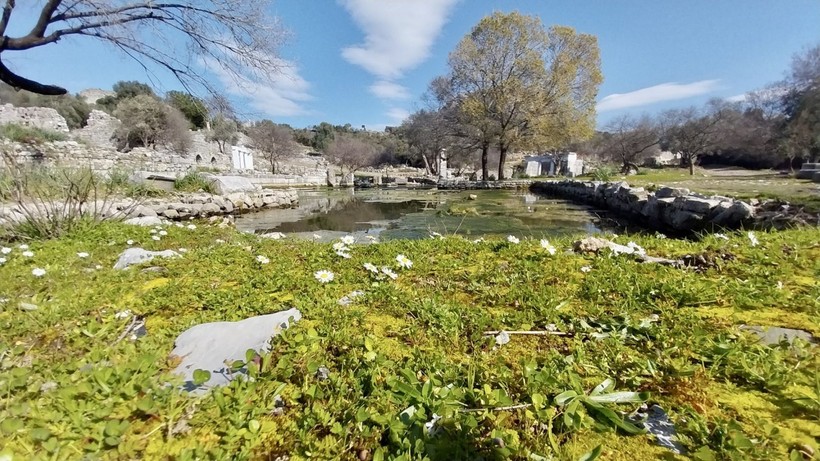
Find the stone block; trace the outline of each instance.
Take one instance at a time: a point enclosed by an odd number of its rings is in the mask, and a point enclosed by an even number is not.
[[[705,214],[709,213],[711,209],[717,206],[721,203],[719,200],[710,199],[694,197],[690,196],[691,197],[680,197],[676,199],[675,205],[680,207],[683,210],[701,214]]]
[[[206,177],[209,181],[215,192],[220,195],[225,195],[240,192],[248,193],[257,191],[258,187],[246,177],[232,176],[208,175]]]
[[[659,189],[655,192],[655,197],[659,198],[682,197],[688,196],[691,192],[685,188],[673,188],[664,186]]]

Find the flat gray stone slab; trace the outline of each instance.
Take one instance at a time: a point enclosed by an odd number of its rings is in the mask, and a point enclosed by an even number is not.
[[[249,178],[238,176],[209,175],[207,177],[217,194],[224,195],[240,192],[255,192],[258,188]]]
[[[114,270],[123,270],[133,265],[141,264],[150,261],[156,257],[171,258],[180,257],[181,255],[173,250],[155,251],[151,251],[140,248],[128,248],[122,252],[114,266]]]
[[[302,318],[299,310],[293,308],[288,310],[266,315],[254,317],[234,322],[217,322],[198,325],[187,330],[177,337],[171,356],[179,357],[182,361],[172,372],[181,376],[185,381],[184,389],[196,393],[203,393],[213,387],[225,385],[238,376],[245,376],[243,371],[231,372],[230,365],[237,360],[246,361],[246,351],[252,349],[259,353],[270,351],[270,339],[289,327],[291,322],[296,322]],[[194,385],[193,374],[198,369],[210,372],[210,379],[200,386]]]
[[[634,423],[643,427],[654,437],[657,444],[668,449],[674,453],[679,454],[685,454],[685,449],[678,439],[675,426],[670,420],[667,413],[658,405],[653,405],[639,409],[629,419]]]
[[[742,325],[740,330],[748,331],[759,337],[762,344],[771,345],[779,344],[783,338],[790,344],[797,338],[805,341],[809,343],[815,343],[814,337],[808,332],[801,330],[769,326],[756,326]]]
[[[150,227],[159,225],[163,224],[162,219],[156,216],[144,216],[140,217],[136,217],[124,220],[123,223],[125,224],[141,226],[146,227]]]

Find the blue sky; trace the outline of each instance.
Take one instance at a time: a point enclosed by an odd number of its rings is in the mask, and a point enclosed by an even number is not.
[[[290,30],[290,37],[280,54],[290,64],[273,82],[256,86],[251,93],[224,80],[224,87],[247,118],[268,118],[300,128],[324,121],[376,129],[400,123],[403,117],[422,106],[420,98],[432,78],[446,72],[447,55],[482,17],[495,11],[513,11],[539,16],[545,25],[566,25],[598,37],[604,77],[599,93],[598,126],[623,113],[655,113],[665,109],[702,103],[713,97],[732,98],[782,78],[794,53],[820,42],[820,3],[816,0],[688,0],[684,1],[656,0],[589,1],[575,0],[277,0],[271,11]],[[150,80],[143,69],[121,54],[90,39],[75,38],[35,50],[3,55],[8,65],[25,76],[65,86],[73,92],[92,87],[108,89],[118,80]],[[161,92],[180,87],[171,77],[157,73],[152,84]],[[20,15],[9,31],[24,30],[31,15]]]

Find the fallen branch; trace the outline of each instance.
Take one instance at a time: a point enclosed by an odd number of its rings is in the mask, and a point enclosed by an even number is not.
[[[664,265],[666,265],[677,268],[685,268],[684,261],[680,260],[675,260],[664,258],[651,256],[643,254],[635,254],[635,259],[642,263],[654,263]]]

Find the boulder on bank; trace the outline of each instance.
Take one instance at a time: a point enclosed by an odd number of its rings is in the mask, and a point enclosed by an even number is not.
[[[224,385],[236,377],[245,375],[246,370],[232,371],[229,365],[238,360],[246,361],[246,352],[251,349],[259,353],[269,352],[270,348],[270,340],[302,317],[299,310],[293,308],[288,310],[266,315],[254,317],[234,322],[216,322],[197,325],[185,331],[177,337],[171,356],[182,360],[173,372],[185,379],[185,389],[197,393],[202,393],[213,387]],[[210,377],[204,384],[197,386],[194,382],[194,373],[197,369],[210,372]]]
[[[141,264],[150,261],[156,257],[169,258],[180,257],[180,254],[172,250],[156,251],[151,251],[140,248],[129,248],[122,252],[113,268],[116,270],[123,270],[133,265]]]
[[[221,195],[226,195],[236,193],[245,193],[258,191],[258,187],[246,177],[238,176],[208,175],[205,177],[211,185],[215,193]]]

